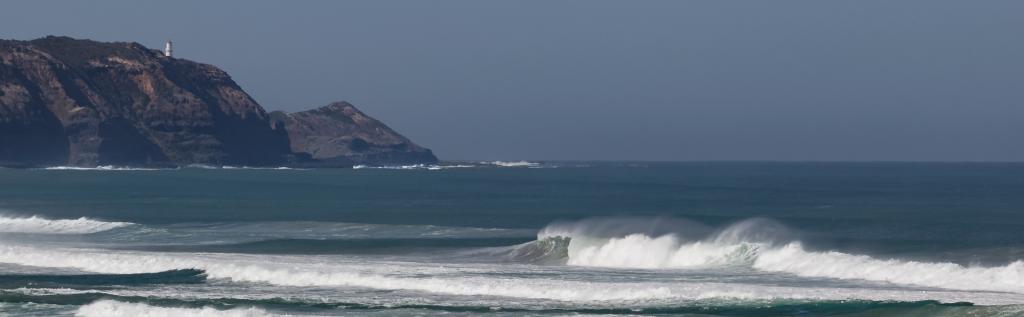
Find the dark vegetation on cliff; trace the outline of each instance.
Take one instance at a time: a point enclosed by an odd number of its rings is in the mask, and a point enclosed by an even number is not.
[[[234,82],[227,73],[214,66],[165,56],[160,51],[149,49],[137,43],[106,43],[53,36],[30,41],[0,40],[0,166],[74,165],[79,166],[115,165],[176,166],[195,164],[266,166],[289,165],[316,166],[348,166],[352,164],[432,163],[437,161],[431,153],[348,105],[351,111],[329,112],[302,112],[290,115],[276,114],[276,120]],[[322,114],[331,119],[315,119]]]

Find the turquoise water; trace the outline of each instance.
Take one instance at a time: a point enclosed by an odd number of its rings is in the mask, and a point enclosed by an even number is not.
[[[169,170],[0,169],[0,314],[109,316],[142,314],[254,316],[273,315],[499,315],[904,316],[1024,316],[1024,312],[1024,188],[1024,164],[934,163],[640,163],[550,162],[538,164],[464,164],[460,167],[422,167],[402,169],[227,169],[200,167]]]

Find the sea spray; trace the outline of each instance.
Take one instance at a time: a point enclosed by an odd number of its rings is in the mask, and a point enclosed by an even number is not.
[[[702,227],[679,219],[665,219],[674,225],[659,227],[637,225],[644,223],[634,218],[596,218],[575,222],[557,222],[542,230],[538,236],[542,239],[564,237],[569,239],[566,252],[568,265],[623,268],[668,269],[733,266],[744,266],[762,271],[787,273],[807,277],[820,277],[847,280],[862,280],[962,290],[1000,291],[1024,293],[1024,262],[1016,261],[1002,266],[984,267],[967,266],[948,262],[924,262],[895,259],[882,259],[836,251],[807,251],[792,231],[775,221],[763,218],[753,218],[729,225],[701,239],[693,240],[693,231],[665,232],[666,228],[681,228],[698,229]],[[615,221],[622,221],[622,226],[614,226]]]

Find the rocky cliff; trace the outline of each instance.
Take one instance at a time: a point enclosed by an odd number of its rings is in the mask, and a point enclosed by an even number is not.
[[[416,144],[377,120],[366,115],[347,102],[336,102],[320,108],[296,113],[271,112],[274,122],[284,127],[288,134],[292,151],[298,153],[307,153],[317,160],[327,162],[341,160],[351,161],[355,164],[388,165],[419,164],[432,164],[438,161],[431,151]]]
[[[271,165],[310,164],[309,155],[293,153],[293,149],[307,149],[292,145],[289,136],[298,137],[309,135],[303,132],[291,133],[285,130],[287,124],[274,125],[269,114],[234,82],[228,74],[214,66],[170,57],[136,43],[105,43],[61,37],[48,37],[30,41],[0,40],[0,166],[68,165],[83,166],[112,165],[177,165],[198,164],[266,166]],[[333,129],[320,126],[309,131],[348,133],[353,135],[332,135],[336,139],[365,139],[361,135],[376,135],[356,128]],[[357,160],[371,159],[380,151],[342,152],[342,156],[353,154]],[[325,165],[342,166],[349,164],[339,157]],[[298,138],[302,144],[317,143],[304,138]],[[414,152],[423,149],[407,142]],[[382,125],[370,125],[374,129],[388,129]],[[305,129],[308,125],[292,124]]]

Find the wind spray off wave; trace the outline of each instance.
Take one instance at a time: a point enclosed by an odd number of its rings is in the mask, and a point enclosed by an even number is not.
[[[549,241],[556,238],[568,238],[565,253],[567,265],[622,268],[677,269],[740,266],[762,271],[787,273],[799,276],[851,280],[861,280],[962,290],[998,291],[1024,293],[1024,262],[1017,261],[1001,266],[969,266],[948,262],[924,262],[892,258],[888,259],[834,251],[808,251],[793,233],[777,222],[768,219],[758,218],[741,221],[719,230],[708,230],[706,226],[693,222],[677,219],[635,218],[600,218],[574,222],[561,222],[550,225],[538,234],[538,241]]]

